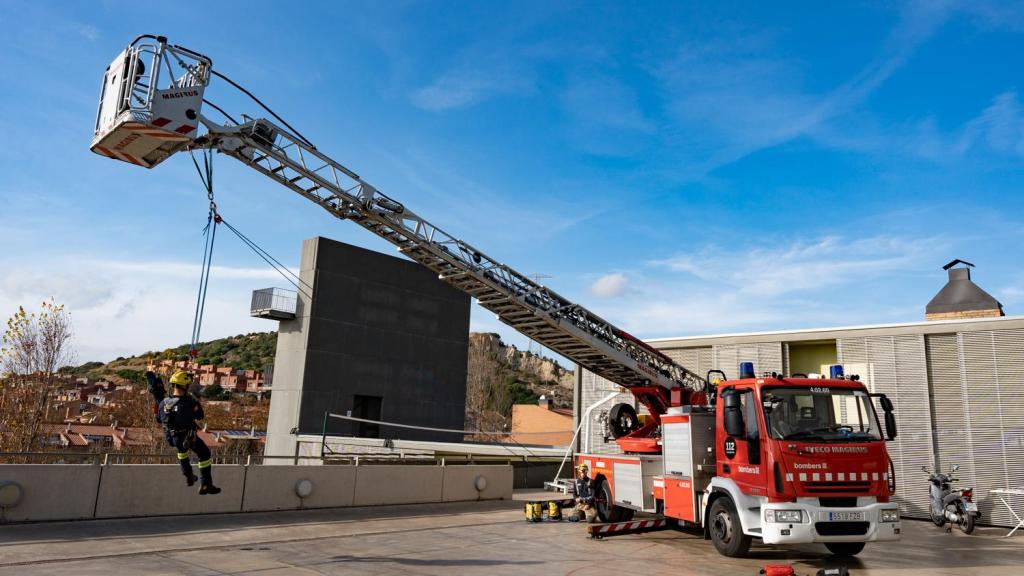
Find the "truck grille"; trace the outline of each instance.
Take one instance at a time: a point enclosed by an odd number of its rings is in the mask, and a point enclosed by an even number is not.
[[[867,533],[869,526],[869,522],[816,522],[815,527],[818,534],[822,536],[846,536],[863,535]]]
[[[807,492],[816,494],[821,493],[851,492],[860,493],[869,493],[871,486],[871,481],[857,482],[804,482],[803,485]]]
[[[857,497],[821,497],[819,500],[821,506],[827,508],[840,508],[842,507],[849,508],[857,506]]]

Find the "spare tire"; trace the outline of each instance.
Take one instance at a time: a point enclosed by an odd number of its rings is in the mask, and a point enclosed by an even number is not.
[[[612,435],[616,439],[622,437],[639,428],[640,424],[636,411],[630,404],[624,403],[619,403],[612,407],[609,413],[609,424]]]

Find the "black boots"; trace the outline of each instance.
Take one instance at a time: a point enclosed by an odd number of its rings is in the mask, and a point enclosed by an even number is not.
[[[212,494],[217,494],[221,492],[220,488],[213,485],[212,478],[212,466],[207,466],[199,469],[202,479],[199,491],[200,495]]]
[[[187,457],[183,459],[179,457],[179,462],[182,472],[186,479],[186,482],[189,487],[193,486],[198,479],[193,473],[191,465]]]

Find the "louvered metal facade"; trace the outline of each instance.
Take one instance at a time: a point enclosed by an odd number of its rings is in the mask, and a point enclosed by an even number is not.
[[[872,393],[884,393],[891,399],[896,409],[898,436],[887,444],[887,448],[893,463],[896,481],[896,500],[905,516],[923,518],[928,517],[928,487],[926,478],[920,470],[922,466],[932,468],[934,463],[931,416],[923,335],[901,335],[843,338],[837,340],[838,361],[853,372],[866,372],[859,375]],[[855,365],[863,365],[867,370],[851,370]]]
[[[848,374],[857,373],[872,391],[886,393],[895,405],[899,435],[887,446],[895,468],[898,501],[905,516],[926,519],[928,511],[928,478],[919,468],[959,464],[960,487],[973,486],[984,524],[1013,525],[1012,515],[988,492],[994,488],[1024,487],[1024,316],[984,319],[956,320],[870,326],[667,339],[650,342],[684,366],[699,374],[718,368],[734,379],[741,361],[754,361],[756,373],[773,372],[789,373],[789,344],[835,342],[838,361],[846,366]],[[581,377],[582,407],[619,388],[584,372]],[[605,443],[597,436],[592,444],[602,452],[617,452],[614,442]],[[627,393],[608,403],[606,409],[620,400],[633,401]],[[599,425],[593,426],[594,435],[603,435]]]

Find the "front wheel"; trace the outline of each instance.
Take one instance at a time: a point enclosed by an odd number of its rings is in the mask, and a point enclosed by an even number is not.
[[[929,506],[929,516],[932,521],[936,526],[941,527],[946,523],[946,519],[943,513],[936,514],[933,506]]]
[[[610,486],[608,481],[602,478],[595,489],[595,505],[598,518],[601,522],[606,522],[615,523],[631,520],[634,514],[634,510],[614,505]]]
[[[712,505],[709,512],[709,529],[712,542],[720,554],[729,557],[742,557],[748,552],[751,544],[751,537],[744,534],[739,518],[731,499],[724,497],[719,497]]]
[[[831,542],[825,544],[826,547],[833,555],[843,557],[853,557],[862,551],[866,544],[862,542]]]

